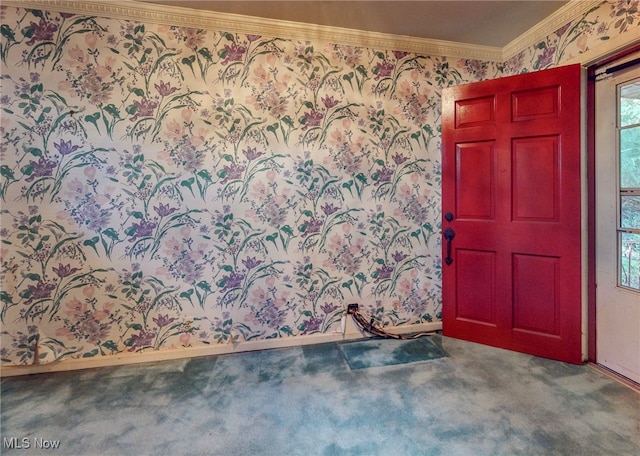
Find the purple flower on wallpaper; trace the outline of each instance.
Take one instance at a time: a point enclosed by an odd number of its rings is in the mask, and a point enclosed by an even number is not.
[[[170,215],[175,212],[178,208],[170,208],[168,202],[167,204],[159,203],[161,204],[157,207],[154,206],[154,209],[156,212],[160,217],[164,217]]]
[[[70,264],[66,265],[66,266],[61,263],[60,262],[58,268],[53,267],[53,271],[61,278],[63,278],[67,277],[80,270],[77,268],[72,268]]]
[[[85,225],[90,229],[97,232],[107,229],[109,225],[112,212],[104,207],[96,201],[94,195],[86,195],[80,203],[72,205],[68,202],[67,207],[70,208],[70,213],[74,220],[80,225]]]
[[[52,291],[57,287],[53,284],[49,284],[40,280],[36,285],[28,285],[27,290],[28,299],[25,304],[28,305],[35,301],[50,298]]]
[[[250,161],[258,158],[264,154],[264,152],[257,152],[257,150],[258,149],[249,147],[248,149],[242,151],[248,161]]]
[[[396,251],[392,256],[392,257],[397,264],[409,256],[407,255],[402,252],[400,252]]]
[[[152,222],[143,219],[138,223],[133,223],[131,228],[129,231],[130,234],[132,231],[132,237],[130,240],[131,242],[137,239],[145,237],[150,237],[153,233],[153,231],[156,227],[156,223]]]
[[[377,277],[375,281],[377,282],[381,280],[389,279],[394,269],[392,266],[384,265],[382,267],[377,269],[376,271]]]
[[[304,125],[302,130],[306,130],[311,127],[316,127],[321,125],[322,120],[324,116],[323,113],[319,112],[312,108],[311,111],[304,114]]]
[[[487,63],[479,60],[466,60],[465,65],[469,73],[476,75],[478,79],[484,79],[487,73],[488,67]]]
[[[169,267],[169,269],[175,278],[180,278],[187,283],[196,283],[202,276],[202,267],[196,263],[194,259],[186,255],[181,255],[181,258]]]
[[[312,217],[303,225],[304,227],[304,231],[301,237],[305,237],[312,233],[319,232],[323,224],[323,220],[321,219],[317,219],[313,217]]]
[[[553,57],[556,51],[556,48],[551,46],[546,46],[543,51],[538,57],[535,67],[537,69],[541,69],[545,68],[551,64],[553,60]]]
[[[302,334],[306,334],[312,332],[318,331],[320,328],[323,320],[316,317],[312,317],[308,320],[307,320],[303,323],[305,328],[305,329]]]
[[[135,350],[138,348],[143,348],[147,347],[151,345],[152,341],[156,334],[153,332],[148,332],[141,330],[139,334],[135,334],[131,336],[132,345],[129,349],[130,352]]]
[[[171,318],[170,319],[168,315],[158,315],[158,317],[154,318],[153,319],[153,320],[159,328],[161,328],[167,326],[176,320],[176,318]]]
[[[392,62],[382,61],[377,64],[373,71],[376,75],[375,80],[379,80],[379,79],[391,76],[395,66]]]
[[[242,262],[248,270],[250,270],[256,267],[262,263],[263,262],[262,260],[258,260],[257,261],[255,257],[248,257],[244,260],[242,260]]]
[[[232,290],[230,289],[239,288],[242,284],[243,279],[244,281],[245,275],[241,274],[235,272],[231,272],[228,276],[223,276],[224,286],[222,291]]]
[[[67,19],[65,18],[70,18],[76,15],[72,13],[60,13],[60,15],[61,17]]]
[[[42,177],[48,177],[53,175],[53,171],[56,167],[58,163],[52,160],[48,160],[44,157],[40,157],[37,162],[31,160],[26,168],[31,171],[29,177],[25,180],[28,182],[32,182],[35,178]]]
[[[229,62],[237,61],[241,61],[246,51],[245,47],[241,46],[234,42],[231,46],[227,45],[224,46],[224,50],[225,60],[221,63],[226,66]]]
[[[376,185],[379,185],[381,183],[390,181],[394,173],[394,170],[390,168],[384,167],[382,167],[377,173]]]
[[[268,298],[260,310],[255,311],[255,317],[258,322],[270,328],[276,329],[283,325],[285,321],[286,312],[280,310],[275,304],[272,298]]]
[[[159,93],[160,95],[164,97],[172,94],[179,90],[175,87],[171,87],[170,83],[164,83],[166,82],[162,81],[161,80],[159,84],[154,84],[156,89]]]
[[[563,36],[566,31],[567,31],[571,24],[572,23],[567,23],[562,27],[555,31],[556,36],[561,37]]]
[[[329,314],[333,313],[334,311],[338,309],[338,306],[333,304],[334,303],[326,303],[320,307],[323,312],[328,315]]]
[[[79,149],[80,149],[80,145],[72,145],[71,141],[67,141],[61,140],[59,144],[54,142],[55,149],[56,148],[61,155],[65,156],[70,154],[74,152]]]
[[[247,34],[246,36],[249,42],[252,42],[256,41],[261,38],[261,35]]]
[[[408,157],[406,157],[400,154],[401,153],[396,153],[392,158],[395,164],[398,165],[402,164],[403,163],[408,160]]]
[[[325,98],[321,98],[321,100],[327,109],[329,109],[339,104],[339,101],[334,99],[333,96],[331,96],[327,95]]]
[[[223,166],[225,178],[221,182],[222,184],[226,183],[231,180],[236,180],[241,178],[244,171],[246,167],[233,163],[230,165]]]
[[[339,207],[333,206],[333,204],[326,203],[323,207],[322,205],[321,207],[326,216],[333,214],[339,210]]]
[[[45,20],[44,18],[41,18],[39,23],[37,24],[33,22],[30,23],[30,27],[33,32],[30,40],[25,44],[29,45],[33,45],[37,41],[48,41],[52,40],[54,33],[58,30],[58,26]]]
[[[136,108],[134,116],[129,120],[134,121],[140,118],[153,116],[154,110],[158,107],[157,103],[144,97],[139,101],[134,101],[133,103]]]
[[[400,51],[393,51],[394,57],[398,60],[400,60],[408,55],[408,52]]]

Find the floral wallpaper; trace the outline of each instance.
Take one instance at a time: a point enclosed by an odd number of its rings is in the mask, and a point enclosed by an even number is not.
[[[632,33],[639,20],[636,1],[605,2],[504,64],[448,58],[210,30],[206,30],[1,6],[1,45],[0,283],[1,359],[6,364],[48,363],[56,360],[327,333],[338,330],[346,303],[357,302],[381,325],[412,325],[441,319],[440,213],[440,92],[443,87],[553,66],[615,34]]]

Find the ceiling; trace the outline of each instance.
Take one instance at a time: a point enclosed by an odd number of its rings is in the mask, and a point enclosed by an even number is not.
[[[492,1],[478,0],[463,1],[459,0],[438,1],[432,0],[395,1],[341,0],[326,1],[234,0],[227,1],[211,0],[144,0],[151,3],[264,18],[406,36],[502,48],[569,2],[568,1],[542,0]]]

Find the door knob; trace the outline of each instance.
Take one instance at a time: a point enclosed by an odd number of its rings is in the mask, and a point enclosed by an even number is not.
[[[447,255],[445,259],[445,263],[450,266],[453,261],[451,257],[451,242],[455,236],[455,232],[451,227],[447,227],[444,231],[443,234],[447,242],[447,246],[446,247],[447,251]]]
[[[450,222],[454,219],[454,215],[450,212],[446,212],[444,216],[444,217],[446,221]]]

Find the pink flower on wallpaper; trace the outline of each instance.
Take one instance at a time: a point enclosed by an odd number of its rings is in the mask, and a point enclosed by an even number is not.
[[[174,119],[169,120],[165,125],[166,138],[174,140],[178,140],[182,139],[186,131],[186,129],[183,124]]]
[[[189,28],[180,28],[180,32],[182,33],[181,37],[187,47],[194,50],[200,47],[204,44],[206,36],[206,31],[201,29]]]
[[[84,51],[77,45],[73,46],[75,47],[70,48],[67,52],[68,59],[66,59],[67,64],[74,68],[78,71],[83,71],[86,65],[88,60]]]

